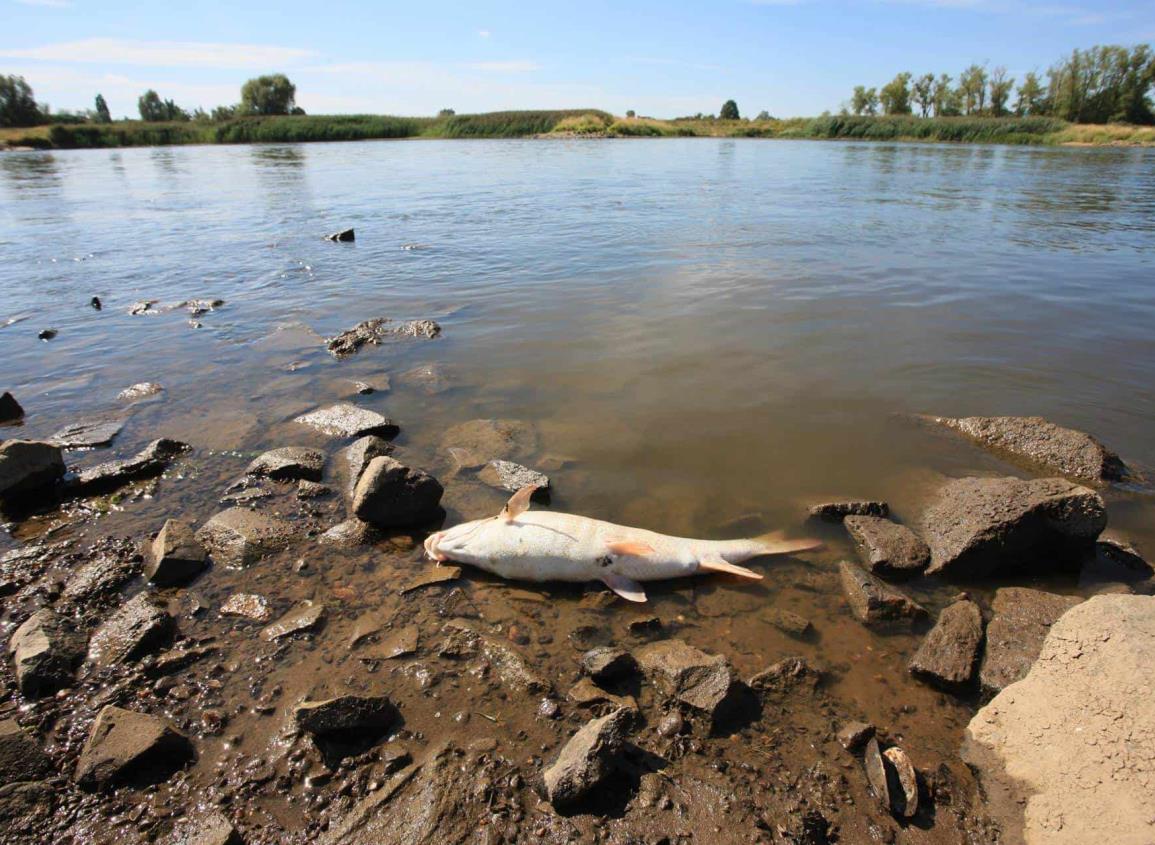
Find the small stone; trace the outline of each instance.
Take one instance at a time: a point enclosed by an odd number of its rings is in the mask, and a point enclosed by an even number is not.
[[[349,228],[325,236],[325,240],[336,242],[351,242],[355,241],[355,232],[353,228]]]
[[[16,782],[40,780],[53,774],[53,766],[38,742],[12,719],[0,720],[0,787]]]
[[[461,567],[448,565],[427,565],[409,579],[399,590],[399,594],[403,595],[430,585],[440,584],[460,578],[462,571]]]
[[[17,400],[14,398],[10,392],[4,392],[0,397],[0,424],[4,424],[18,421],[24,417],[24,410]]]
[[[685,723],[681,713],[676,710],[671,710],[662,718],[657,727],[657,731],[660,736],[664,738],[671,738],[681,733]]]
[[[322,604],[306,601],[296,606],[275,622],[262,630],[261,635],[265,640],[273,641],[295,633],[310,631],[319,626],[325,617],[325,608]]]
[[[30,698],[48,694],[72,683],[74,669],[84,656],[86,640],[69,619],[48,608],[44,608],[31,615],[12,635],[9,646],[14,657],[16,678],[22,693]]]
[[[271,619],[272,613],[268,600],[264,597],[256,594],[237,593],[232,595],[221,605],[220,612],[221,616],[236,616],[263,623]]]
[[[104,788],[122,783],[134,785],[160,782],[196,755],[189,740],[161,718],[109,705],[101,710],[92,726],[89,736],[81,752],[73,778],[83,788]]]
[[[337,524],[327,530],[318,537],[318,542],[327,545],[349,548],[373,544],[381,538],[380,531],[370,524],[354,517]]]
[[[196,538],[194,529],[184,521],[169,519],[149,547],[145,559],[144,572],[147,579],[158,586],[167,587],[186,584],[207,567],[207,554]]]
[[[337,404],[313,411],[296,418],[296,422],[309,426],[328,436],[354,438],[369,435],[377,435],[389,438],[395,437],[400,429],[393,421],[374,411],[348,403]]]
[[[58,334],[58,330],[54,328],[48,328],[40,331],[37,336],[41,341],[48,341],[54,339]]]
[[[556,807],[566,807],[580,800],[604,781],[616,768],[628,726],[633,717],[629,711],[622,709],[591,721],[573,735],[560,752],[556,761],[544,771],[543,777],[547,799]]]
[[[659,617],[651,615],[631,619],[627,624],[626,628],[629,635],[639,639],[651,639],[665,634],[665,627]]]
[[[165,389],[160,384],[149,382],[143,382],[132,385],[122,391],[117,395],[118,400],[133,402],[149,397],[160,394]]]
[[[50,438],[49,442],[66,449],[89,449],[109,446],[124,426],[125,421],[121,419],[85,421],[69,425],[58,431]]]
[[[582,707],[595,708],[604,705],[612,711],[623,707],[637,712],[638,708],[636,700],[631,696],[620,696],[607,692],[588,678],[582,678],[567,693],[567,699]]]
[[[639,667],[633,655],[623,650],[604,646],[589,650],[582,656],[580,662],[582,671],[595,681],[601,683],[610,682],[624,678],[635,673]]]
[[[378,645],[371,645],[364,649],[360,656],[371,659],[393,659],[415,653],[418,645],[419,631],[416,625],[407,625],[387,636]]]
[[[884,762],[886,769],[892,812],[899,817],[912,818],[918,811],[918,793],[917,776],[913,766],[906,754],[900,747],[890,747],[883,752]]]
[[[310,500],[325,497],[331,495],[333,491],[331,487],[317,482],[304,480],[298,482],[297,498],[303,500]]]
[[[880,625],[897,622],[905,622],[925,618],[928,612],[904,594],[854,564],[844,561],[839,564],[841,583],[852,613],[865,625]]]
[[[236,567],[248,566],[267,555],[283,549],[290,544],[297,530],[291,523],[237,506],[218,513],[202,526],[196,535],[197,540],[206,548],[217,562]]]
[[[396,707],[384,695],[343,695],[338,697],[317,701],[305,701],[294,708],[294,719],[299,729],[315,735],[323,735],[346,731],[370,731],[383,732],[396,722],[398,715]]]
[[[796,689],[803,689],[811,692],[816,689],[822,678],[822,672],[810,664],[804,657],[787,657],[773,664],[750,678],[748,686],[765,696],[772,693],[781,695]]]
[[[871,572],[877,575],[898,578],[907,578],[918,574],[929,565],[931,555],[929,547],[907,527],[882,518],[866,516],[847,516],[842,523],[855,541],[864,563]]]
[[[165,845],[245,845],[242,838],[231,821],[218,810],[212,809],[184,820],[175,829],[173,839]]]
[[[175,619],[165,610],[153,604],[147,594],[140,593],[116,611],[95,631],[89,642],[88,658],[97,668],[135,660],[150,652],[157,650],[172,637],[175,629]]]
[[[846,724],[838,731],[837,736],[839,742],[847,751],[854,752],[866,744],[875,735],[875,727],[867,722],[853,721]]]
[[[778,608],[769,608],[762,615],[765,620],[781,631],[791,636],[798,638],[806,637],[812,630],[812,626],[809,620],[793,612]]]
[[[830,502],[814,505],[809,510],[809,516],[831,522],[842,522],[846,516],[870,516],[882,518],[887,517],[889,513],[889,507],[887,503],[882,501],[845,501],[841,502]]]
[[[870,737],[865,747],[863,761],[869,785],[880,802],[888,811],[891,807],[891,798],[886,769],[880,747],[876,738]]]
[[[383,528],[404,527],[424,524],[437,518],[441,513],[440,502],[444,490],[437,480],[422,470],[409,467],[390,457],[378,457],[373,459],[365,469],[357,483],[353,494],[352,511],[357,518]]]
[[[302,447],[282,447],[264,453],[252,461],[246,471],[247,475],[268,477],[274,480],[298,480],[303,479],[315,482],[321,481],[326,456],[319,450]]]
[[[973,601],[961,600],[947,607],[941,612],[937,621],[909,663],[909,671],[917,678],[947,691],[958,691],[966,688],[972,679],[983,637],[983,624],[980,609]]]
[[[713,717],[735,690],[737,682],[732,669],[722,655],[710,655],[680,640],[656,641],[639,648],[635,655],[638,665],[666,695]]]
[[[550,489],[550,479],[542,473],[513,462],[504,460],[492,460],[481,471],[478,476],[481,481],[495,488],[509,492],[516,492],[528,486],[536,487],[535,496],[543,495]]]

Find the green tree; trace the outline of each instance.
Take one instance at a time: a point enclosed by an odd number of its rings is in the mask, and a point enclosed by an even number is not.
[[[636,112],[632,109],[626,111],[626,116],[628,119],[632,119],[636,117]]]
[[[439,111],[438,116],[439,117],[443,118],[455,116],[456,114],[455,110],[451,108],[444,108]]]
[[[740,119],[738,107],[735,100],[731,99],[724,103],[719,114],[720,119],[727,120],[736,120]]]
[[[927,73],[915,80],[912,85],[911,100],[918,109],[921,117],[926,118],[934,104],[933,96],[935,83],[935,78],[933,74]]]
[[[296,88],[284,74],[271,74],[248,80],[241,89],[241,111],[246,114],[259,115],[287,115],[294,109]]]
[[[10,76],[0,75],[0,126],[32,126],[43,122],[47,108],[42,109],[36,102],[31,88],[22,76]]]
[[[155,90],[150,89],[138,99],[138,109],[142,121],[150,122],[171,121],[187,121],[191,119],[189,113],[175,104],[173,100],[162,100]]]
[[[1047,110],[1046,105],[1046,93],[1036,73],[1031,71],[1025,75],[1023,82],[1019,85],[1015,111],[1020,116],[1045,114]]]
[[[98,93],[95,98],[95,109],[94,118],[96,123],[106,124],[112,122],[111,115],[107,104],[102,95]]]
[[[980,114],[985,110],[987,81],[987,74],[984,68],[976,64],[972,64],[960,75],[958,91],[961,97],[963,112],[968,115]]]
[[[231,120],[237,116],[238,106],[216,106],[211,113],[211,118],[212,122],[221,122]]]
[[[855,115],[876,115],[879,102],[878,94],[875,88],[869,88],[859,85],[854,88],[851,103],[851,109]]]
[[[912,75],[907,71],[899,74],[879,92],[879,98],[884,114],[890,115],[907,114],[911,112],[909,83]]]
[[[773,119],[767,110],[762,110],[757,114],[756,120],[761,121],[769,121]]]
[[[1014,84],[1014,79],[1007,76],[1006,67],[998,66],[991,71],[989,80],[990,108],[992,116],[1000,117],[1007,114],[1007,107]]]
[[[962,112],[957,89],[953,85],[953,78],[947,74],[941,74],[935,82],[932,95],[935,117],[956,116]]]

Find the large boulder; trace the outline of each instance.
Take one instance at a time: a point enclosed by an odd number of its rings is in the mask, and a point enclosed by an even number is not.
[[[621,708],[599,718],[593,719],[575,733],[562,748],[557,758],[543,773],[546,795],[549,801],[557,807],[565,808],[579,801],[600,784],[613,772],[620,758],[622,745],[634,714],[628,708]]]
[[[1038,659],[1025,678],[1002,692],[974,716],[967,729],[962,758],[978,771],[990,800],[987,809],[1002,823],[1004,844],[1024,841],[1041,845],[1083,845],[1089,843],[1148,845],[1152,840],[1152,788],[1155,783],[1155,681],[1150,659],[1155,650],[1155,597],[1111,595],[1094,597],[1066,612],[1051,628]]]
[[[382,528],[413,526],[429,522],[439,516],[443,488],[437,480],[422,470],[408,467],[390,457],[378,457],[370,461],[354,488],[352,505],[353,513],[357,518]]]
[[[61,448],[49,443],[19,440],[8,440],[0,444],[0,505],[14,505],[25,499],[32,499],[50,492],[66,473]]]
[[[870,516],[847,516],[842,523],[854,539],[864,563],[873,574],[897,578],[907,578],[918,574],[929,565],[931,555],[929,547],[909,528],[882,518]]]
[[[992,617],[986,629],[986,645],[979,673],[981,689],[988,695],[992,695],[1026,676],[1041,651],[1045,639],[1054,623],[1066,612],[1081,602],[1080,598],[1055,594],[1027,588],[1010,587],[997,590],[992,603]]]
[[[44,695],[71,684],[74,670],[84,656],[86,641],[84,635],[77,631],[70,620],[45,607],[36,612],[15,630],[9,644],[14,659],[16,679],[22,693],[29,698]]]
[[[126,459],[110,461],[78,470],[67,479],[67,492],[74,496],[84,496],[110,492],[131,482],[159,476],[166,470],[175,458],[191,448],[187,444],[173,440],[162,438],[150,443],[138,453]]]
[[[262,557],[288,547],[297,532],[292,524],[280,519],[239,507],[234,507],[216,514],[205,523],[196,534],[196,539],[206,548],[217,562],[239,567],[250,565]]]
[[[246,471],[247,475],[267,477],[276,480],[300,480],[321,481],[325,460],[325,454],[319,450],[302,447],[282,447],[263,453],[251,462]]]
[[[983,622],[980,608],[972,601],[963,598],[943,609],[933,627],[910,662],[909,671],[916,677],[938,687],[951,691],[957,691],[966,688],[971,682],[983,637]]]
[[[207,567],[207,554],[197,539],[193,528],[182,520],[168,519],[147,549],[145,556],[144,573],[150,582],[165,587],[185,584]]]
[[[712,717],[717,716],[724,703],[736,692],[739,683],[732,668],[723,656],[708,654],[680,640],[668,639],[650,643],[639,648],[635,653],[636,660],[641,669],[664,694]]]
[[[973,441],[994,451],[1076,480],[1100,484],[1124,479],[1128,474],[1127,468],[1119,456],[1087,433],[1059,426],[1040,417],[967,417],[963,418],[931,417],[931,421],[959,432]]]
[[[926,573],[958,578],[977,578],[999,571],[1037,568],[1076,558],[1091,547],[1108,522],[1104,503],[1095,491],[1060,478],[1030,480],[968,477],[950,481],[943,486],[921,517],[922,534],[931,548],[932,562]]]
[[[104,667],[137,659],[160,648],[171,638],[175,630],[175,619],[164,609],[154,604],[148,594],[142,592],[126,603],[109,617],[93,634],[89,643],[88,658],[96,667]]]
[[[844,561],[839,564],[840,579],[843,590],[852,613],[862,623],[869,626],[884,626],[899,623],[909,624],[913,621],[925,618],[928,614],[923,607],[900,591],[889,585],[852,563]]]
[[[308,426],[328,436],[353,438],[368,435],[377,435],[390,438],[398,434],[399,428],[393,421],[375,411],[345,402],[342,402],[301,415],[294,421]]]
[[[162,718],[110,705],[103,708],[97,716],[77,763],[73,778],[80,786],[90,789],[106,788],[120,784],[143,785],[162,781],[194,757],[195,753],[190,741]]]

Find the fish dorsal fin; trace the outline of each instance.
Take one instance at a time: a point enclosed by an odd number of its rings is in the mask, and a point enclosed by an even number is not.
[[[700,558],[698,564],[701,571],[724,573],[752,580],[761,580],[763,575],[747,568],[728,562],[717,553],[707,553]]]
[[[631,602],[642,603],[647,602],[647,597],[642,586],[637,582],[623,575],[605,571],[601,576],[603,583],[617,595]]]
[[[516,518],[529,509],[531,498],[538,488],[536,485],[531,485],[522,488],[512,495],[504,507],[501,513],[502,518],[507,522],[513,522]]]
[[[619,540],[617,541],[607,541],[606,548],[612,555],[623,556],[645,557],[651,555],[655,552],[654,548],[648,544],[640,541]]]

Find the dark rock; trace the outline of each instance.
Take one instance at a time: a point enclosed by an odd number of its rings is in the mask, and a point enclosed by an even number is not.
[[[296,494],[298,499],[303,500],[309,500],[327,497],[333,493],[333,489],[327,485],[312,481],[304,480],[299,481]]]
[[[372,525],[354,517],[346,520],[328,529],[317,538],[319,543],[347,548],[373,544],[381,538],[381,533]]]
[[[171,839],[165,845],[244,845],[244,841],[230,820],[218,810],[210,810],[189,818],[178,824]]]
[[[783,632],[797,638],[803,638],[811,632],[812,626],[809,620],[793,612],[778,608],[769,608],[761,615],[766,621]]]
[[[236,616],[263,623],[271,619],[272,613],[268,600],[264,597],[256,594],[234,593],[220,606],[220,615],[225,616]]]
[[[224,305],[225,301],[221,299],[195,299],[186,301],[181,304],[191,316],[195,318],[216,310]]]
[[[979,606],[972,601],[964,599],[956,602],[944,609],[909,664],[909,671],[917,678],[947,691],[958,691],[968,687],[973,676],[983,637],[983,621]]]
[[[0,424],[10,423],[20,420],[24,417],[24,410],[17,400],[14,398],[10,392],[4,392],[0,397]]]
[[[851,610],[855,617],[865,625],[877,625],[896,622],[907,622],[927,617],[925,609],[901,592],[854,564],[844,561],[839,564],[841,584]]]
[[[326,456],[319,450],[300,447],[283,447],[266,452],[251,462],[246,471],[249,476],[262,476],[277,480],[298,480],[303,479],[316,482],[321,481]]]
[[[25,731],[12,719],[0,720],[0,786],[23,781],[34,781],[52,775],[54,771],[50,761],[37,741]]]
[[[206,548],[217,562],[239,567],[250,565],[264,556],[286,548],[292,541],[297,530],[292,524],[279,519],[242,508],[234,507],[218,513],[202,526],[196,535],[197,540]]]
[[[1150,564],[1136,548],[1124,542],[1110,538],[1100,538],[1093,550],[1084,560],[1080,573],[1080,585],[1090,585],[1111,582],[1130,584],[1150,579],[1155,572]]]
[[[645,640],[659,637],[665,635],[665,627],[660,618],[652,615],[633,618],[626,625],[627,634],[635,638]]]
[[[679,640],[670,639],[650,643],[639,648],[635,654],[638,664],[664,694],[711,716],[716,715],[719,709],[735,690],[737,682],[732,669],[722,655],[710,655]]]
[[[325,608],[323,604],[306,601],[296,606],[276,621],[261,631],[261,635],[265,640],[273,641],[296,633],[310,631],[318,627],[325,618]]]
[[[623,650],[604,646],[592,649],[583,654],[580,661],[580,665],[583,672],[599,683],[610,682],[630,676],[637,671],[638,665],[633,655]]]
[[[461,567],[448,565],[427,565],[410,577],[399,590],[399,594],[403,595],[428,586],[440,584],[460,578],[462,571]]]
[[[0,444],[0,504],[14,504],[18,498],[33,497],[50,492],[66,472],[61,449],[52,444],[33,441],[9,440]]]
[[[29,698],[44,695],[71,684],[74,670],[84,656],[86,639],[74,626],[71,621],[47,607],[33,614],[15,630],[8,645],[14,657],[16,679],[22,693]]]
[[[510,492],[516,492],[524,487],[531,486],[538,487],[535,496],[545,493],[550,487],[550,479],[544,474],[511,461],[499,460],[492,460],[479,473],[478,478],[487,484],[498,489]]]
[[[127,459],[102,463],[93,467],[80,469],[66,481],[67,492],[74,496],[91,495],[108,492],[131,482],[161,475],[169,466],[174,458],[190,449],[189,445],[176,441],[162,438],[152,442],[135,455]]]
[[[421,470],[408,467],[390,457],[373,458],[362,474],[354,489],[352,511],[357,518],[383,528],[402,527],[428,523],[440,516],[440,504],[443,488],[435,478]]]
[[[871,516],[881,518],[888,516],[890,508],[886,502],[878,501],[845,501],[823,503],[812,506],[809,510],[809,516],[831,522],[842,522],[846,516]]]
[[[564,808],[573,805],[602,783],[617,767],[628,728],[634,715],[626,709],[620,709],[605,716],[592,720],[571,737],[561,750],[557,758],[543,773],[546,796],[555,807]]]
[[[821,681],[822,673],[803,657],[788,657],[773,664],[764,670],[751,677],[748,683],[751,688],[762,694],[784,694],[796,689],[813,691]]]
[[[149,382],[143,382],[132,385],[123,390],[118,394],[117,398],[123,401],[128,401],[132,402],[160,394],[165,389],[160,384]]]
[[[1128,475],[1128,469],[1119,456],[1087,433],[1059,426],[1040,417],[968,417],[964,418],[930,417],[923,418],[959,432],[973,441],[996,452],[1079,481],[1099,483],[1124,480]]]
[[[1092,490],[1061,479],[1024,480],[1009,478],[965,478],[953,480],[944,485],[921,519],[923,534],[932,552],[932,563],[926,573],[962,578],[977,578],[996,572],[1049,565],[1069,559],[1090,548],[1108,521],[1103,499]]]
[[[857,721],[851,721],[840,728],[837,734],[838,741],[847,751],[854,752],[865,745],[875,735],[875,727],[868,723]]]
[[[919,573],[929,565],[931,555],[929,547],[909,528],[882,518],[867,516],[849,516],[842,522],[857,544],[859,553],[868,569],[876,575],[895,577],[910,577]]]
[[[90,300],[90,305],[94,310],[98,311],[102,310],[103,306],[101,299],[97,296],[93,296]]]
[[[99,600],[107,600],[141,572],[141,564],[136,560],[110,554],[101,556],[81,567],[66,582],[60,598],[63,604],[82,609]]]
[[[150,546],[145,557],[144,574],[149,581],[162,587],[182,585],[191,580],[207,566],[207,555],[197,539],[193,528],[182,520],[168,519]]]
[[[344,358],[357,352],[364,345],[379,345],[387,339],[394,338],[434,339],[440,335],[442,327],[434,321],[426,319],[397,323],[387,318],[375,318],[358,324],[351,329],[326,340],[326,347],[336,358]]]
[[[331,437],[361,437],[367,435],[379,435],[390,439],[398,434],[399,428],[393,421],[374,411],[345,402],[336,404],[307,413],[296,418],[296,422],[309,426]]]
[[[73,779],[84,788],[105,788],[123,783],[137,785],[161,782],[195,756],[193,745],[164,719],[110,705],[103,708],[98,715],[80,755]]]
[[[294,718],[298,728],[314,735],[320,735],[356,730],[382,733],[397,721],[398,715],[396,707],[384,695],[354,695],[350,694],[319,701],[305,701],[294,708]]]
[[[121,419],[84,421],[67,426],[57,432],[49,438],[49,442],[65,449],[89,449],[109,446],[124,426],[125,420]]]
[[[0,786],[0,824],[9,830],[34,830],[45,823],[49,823],[54,810],[55,798],[59,789],[44,781],[22,781]]]
[[[54,328],[48,328],[40,331],[37,336],[41,341],[48,341],[54,339],[58,334],[58,330]]]
[[[1009,685],[1025,677],[1037,658],[1052,625],[1067,611],[1081,602],[1080,598],[1054,594],[1026,588],[1010,587],[997,590],[992,605],[992,616],[986,630],[986,645],[979,673],[981,687],[985,695],[994,695]]]
[[[456,425],[446,431],[442,439],[442,448],[451,454],[458,465],[464,468],[478,468],[495,459],[525,459],[537,451],[537,433],[532,425],[521,420],[505,419],[478,419]]]
[[[355,232],[353,228],[339,231],[325,236],[325,240],[336,242],[351,242],[355,241]]]
[[[175,620],[167,611],[153,604],[148,594],[140,593],[117,610],[93,633],[90,641],[88,655],[90,661],[99,668],[134,660],[161,647],[172,637],[175,629]]]

